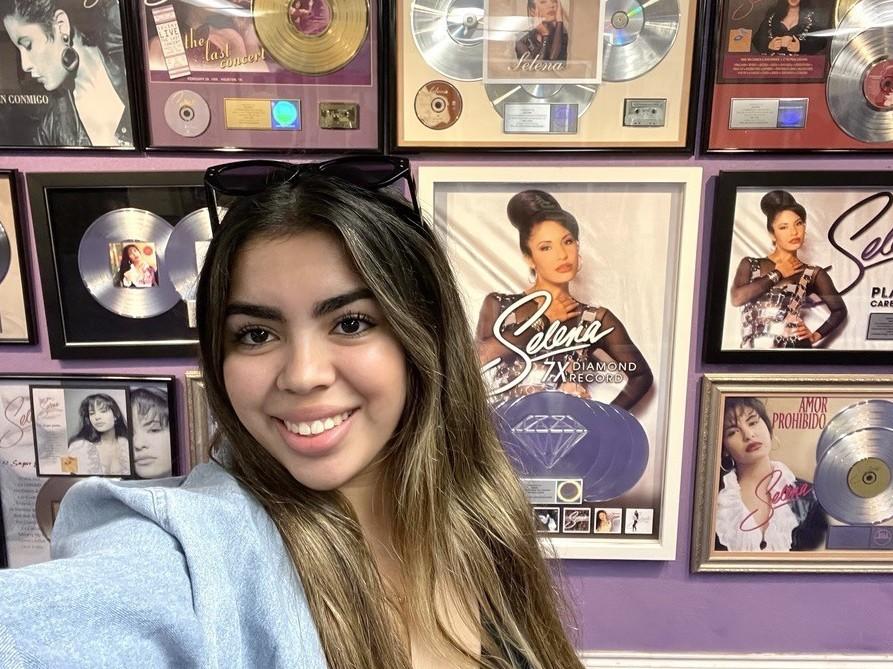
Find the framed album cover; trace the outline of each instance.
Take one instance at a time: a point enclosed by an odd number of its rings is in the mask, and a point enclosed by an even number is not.
[[[0,413],[3,423],[0,440],[0,538],[5,547],[0,553],[0,566],[18,567],[48,560],[50,532],[61,500],[67,490],[84,476],[106,476],[119,478],[156,479],[180,473],[177,446],[174,378],[166,376],[4,375],[0,376]]]
[[[886,376],[740,375],[707,375],[703,378],[691,569],[695,571],[843,571],[848,572],[893,571],[893,441],[888,437],[893,426],[893,377]]]
[[[211,442],[217,427],[216,423],[209,410],[203,378],[200,370],[189,370],[185,374],[187,412],[189,435],[190,469],[195,466],[209,461]]]
[[[137,0],[150,147],[185,149],[264,149],[310,151],[378,150],[382,145],[379,92],[379,3],[366,0],[296,0],[287,3],[276,0],[225,0],[213,3],[198,3],[191,0]]]
[[[752,1],[720,0],[711,41],[713,54],[709,124],[706,150],[818,150],[889,151],[893,144],[893,124],[891,120],[893,68],[889,66],[888,24],[892,13],[884,3],[871,0],[758,0]]]
[[[212,233],[200,173],[159,172],[123,173],[34,173],[27,175],[38,253],[43,271],[43,290],[52,358],[78,358],[195,356],[196,337],[194,303],[197,278]]]
[[[28,265],[25,253],[17,201],[17,172],[13,170],[0,170],[0,345],[15,344],[34,344],[36,339],[34,325],[32,319],[28,278]]]
[[[0,148],[79,148],[134,149],[135,119],[131,79],[125,45],[130,43],[125,1],[121,0],[54,0],[40,3],[5,3],[0,28]]]
[[[501,440],[522,481],[542,536],[561,558],[674,559],[679,482],[701,175],[700,168],[505,167],[477,165],[450,167],[419,167],[420,202],[446,247],[472,327]]]
[[[692,68],[698,10],[698,0],[664,0],[597,3],[586,0],[503,0],[455,3],[444,0],[392,0],[392,43],[395,49],[389,82],[394,108],[391,144],[395,150],[477,148],[500,149],[690,149],[689,132],[694,117]]]
[[[893,286],[889,270],[893,192],[890,175],[885,172],[722,172],[718,175],[707,291],[708,304],[704,343],[704,360],[710,362],[888,364],[893,350]]]

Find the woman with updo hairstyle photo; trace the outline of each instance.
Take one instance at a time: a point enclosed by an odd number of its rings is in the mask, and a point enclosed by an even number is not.
[[[500,361],[493,372],[495,388],[505,385],[523,373],[525,365],[521,357],[498,340],[493,330],[502,313],[534,291],[547,291],[552,299],[544,313],[520,334],[514,334],[519,325],[530,319],[542,304],[541,299],[532,300],[513,311],[500,325],[500,336],[522,351],[535,335],[548,331],[550,325],[557,321],[569,329],[579,325],[586,327],[595,321],[601,323],[599,331],[609,333],[587,348],[556,353],[545,361],[535,362],[523,381],[495,398],[497,402],[544,390],[558,390],[586,399],[590,399],[590,389],[586,385],[562,380],[559,370],[585,369],[589,363],[623,363],[628,369],[623,387],[610,403],[627,411],[637,404],[651,387],[653,378],[649,365],[630,337],[622,321],[606,307],[577,300],[571,293],[570,284],[581,270],[582,261],[579,248],[579,224],[571,213],[563,209],[553,195],[541,190],[525,190],[513,196],[507,204],[509,222],[517,229],[522,257],[530,269],[530,285],[521,292],[512,294],[492,292],[483,300],[476,331],[478,354],[483,365],[499,357]],[[549,367],[545,362],[558,363]]]
[[[823,341],[843,323],[847,314],[847,308],[827,272],[819,266],[806,264],[797,256],[805,244],[807,217],[806,210],[788,191],[775,190],[763,195],[760,206],[766,217],[766,226],[773,249],[765,258],[745,257],[740,261],[731,286],[730,297],[732,306],[742,307],[742,349],[795,348],[809,349]],[[824,304],[830,312],[826,320],[814,331],[808,328],[803,318],[810,296]]]

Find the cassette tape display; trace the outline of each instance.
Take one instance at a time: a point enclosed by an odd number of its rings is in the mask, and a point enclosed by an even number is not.
[[[693,0],[609,0],[604,4],[581,0],[416,0],[396,0],[396,49],[394,143],[397,148],[477,147],[492,148],[683,148],[687,142],[696,4]]]
[[[141,0],[139,9],[143,65],[145,69],[149,146],[157,148],[339,150],[374,150],[380,148],[378,77],[377,3],[366,0],[296,0],[290,3],[271,0],[180,0]]]
[[[766,0],[744,3],[726,0],[722,4],[714,37],[716,49],[708,150],[742,149],[765,150],[889,150],[893,145],[893,4],[890,0],[816,0],[797,2]]]

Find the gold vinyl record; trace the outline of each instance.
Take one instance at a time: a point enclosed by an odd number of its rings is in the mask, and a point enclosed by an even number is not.
[[[294,72],[307,75],[324,75],[337,71],[351,62],[365,42],[369,27],[369,11],[368,0],[253,0],[252,9],[255,28],[258,38],[280,64]]]

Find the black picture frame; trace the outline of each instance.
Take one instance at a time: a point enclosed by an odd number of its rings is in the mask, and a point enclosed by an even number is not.
[[[48,558],[48,542],[42,542],[48,535],[47,522],[51,528],[53,517],[49,508],[41,508],[41,492],[53,487],[51,498],[58,501],[70,485],[86,477],[78,475],[38,476],[34,444],[33,408],[30,400],[32,387],[52,386],[67,389],[125,389],[129,392],[128,413],[131,417],[127,427],[129,440],[134,441],[135,421],[141,416],[148,427],[156,418],[163,429],[163,417],[157,411],[167,412],[167,441],[171,466],[168,473],[163,457],[152,460],[151,451],[140,467],[134,458],[134,473],[120,479],[147,480],[186,473],[180,457],[177,408],[178,403],[176,378],[172,376],[136,375],[46,374],[0,374],[0,406],[7,419],[6,428],[0,435],[0,548],[0,567],[21,566]],[[10,554],[17,542],[6,536],[13,528],[4,526],[3,518],[12,504],[19,510],[35,507],[35,516],[15,526],[25,536],[15,557]],[[140,436],[141,449],[157,448],[159,444],[145,445]]]
[[[889,247],[893,241],[893,232],[883,226],[893,220],[889,212],[893,202],[893,173],[877,171],[731,172],[721,171],[716,178],[715,199],[709,249],[703,357],[704,363],[876,365],[888,364],[893,350],[893,300],[888,293],[893,285],[889,278],[883,286],[871,283],[882,277],[882,271],[875,268],[893,260]],[[751,257],[764,257],[771,248],[766,215],[760,211],[760,197],[773,190],[787,190],[806,211],[806,231],[801,241],[804,264],[819,267],[827,273],[847,309],[846,319],[812,348],[744,348],[728,344],[735,336],[742,343],[740,327],[736,333],[731,331],[731,323],[735,319],[729,297],[730,277],[740,257],[731,251],[745,245],[741,238],[746,234],[763,239],[762,252]],[[808,326],[813,332],[824,310],[820,303],[808,306],[819,311]],[[857,346],[861,341],[879,344]]]
[[[31,173],[27,177],[32,216],[39,259],[43,272],[42,284],[51,354],[54,359],[193,357],[197,354],[197,330],[189,325],[189,310],[182,298],[165,310],[149,317],[134,317],[111,311],[88,290],[78,257],[84,236],[89,227],[101,217],[109,215],[122,226],[122,241],[157,234],[167,242],[162,223],[173,226],[191,215],[200,218],[206,205],[201,172],[111,172],[107,173]],[[166,291],[165,304],[171,303],[170,288],[174,285],[162,254],[156,253],[157,286]],[[93,277],[103,274],[108,284],[93,283],[96,292],[112,285],[108,258],[103,262],[95,255],[103,253],[93,244]],[[130,298],[146,304],[154,298],[135,293]],[[151,237],[148,251],[155,252],[162,249]],[[128,307],[126,313],[136,315],[141,307]]]
[[[0,345],[32,345],[36,343],[36,331],[34,323],[30,278],[30,265],[28,255],[25,250],[27,245],[24,237],[19,199],[19,174],[17,170],[0,170],[0,181],[8,190],[9,198],[6,202],[6,192],[0,191],[0,214],[6,209],[9,213],[9,221],[0,216],[0,237],[5,236],[5,250],[8,256],[6,268],[0,267],[4,275],[0,280]],[[19,320],[19,326],[12,335],[4,333],[9,330],[3,326],[4,315]]]

